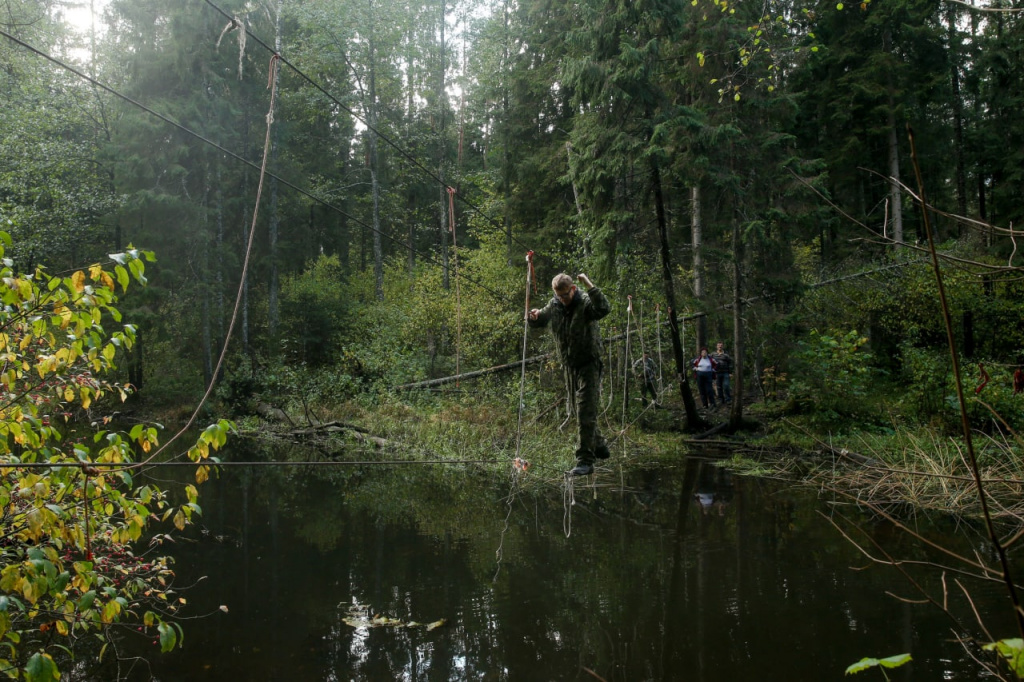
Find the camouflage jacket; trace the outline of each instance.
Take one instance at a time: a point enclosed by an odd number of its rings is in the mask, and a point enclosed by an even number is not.
[[[537,319],[529,322],[531,327],[550,327],[560,361],[565,367],[578,368],[602,359],[602,348],[600,332],[597,322],[610,313],[610,304],[599,288],[593,287],[586,293],[577,290],[573,300],[567,307],[554,296],[544,308],[539,311]]]
[[[722,353],[715,352],[710,354],[710,357],[715,360],[718,372],[724,374],[731,374],[733,370],[733,361],[730,355],[723,351]]]

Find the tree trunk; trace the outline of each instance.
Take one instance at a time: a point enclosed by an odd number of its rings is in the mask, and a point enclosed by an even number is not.
[[[701,196],[699,184],[695,184],[691,189],[691,222],[693,279],[694,297],[699,301],[703,301],[704,293],[704,269],[702,249],[702,217]],[[707,327],[706,318],[701,317],[696,324],[695,351],[706,345]]]
[[[510,58],[509,5],[509,0],[505,0],[502,9],[503,33],[502,86],[503,163],[502,172],[503,219],[506,235],[507,258],[509,266],[514,263],[512,230],[510,212],[511,189],[510,132],[510,123],[509,62]]]
[[[405,66],[407,86],[406,101],[406,139],[408,148],[412,134],[415,118],[415,96],[416,89],[415,67],[416,63],[413,49],[415,37],[414,27],[410,25],[406,38],[406,45]],[[410,278],[414,277],[416,258],[415,221],[416,198],[415,183],[408,183],[406,191],[407,208],[406,213],[408,246],[407,261],[408,274]]]
[[[903,230],[901,190],[899,182],[900,177],[898,135],[896,128],[895,107],[892,78],[890,73],[889,78],[889,92],[887,113],[888,139],[888,161],[890,181],[890,204],[891,224],[892,228],[888,235],[895,243],[900,244],[904,241]],[[891,32],[887,29],[883,35],[883,49],[887,54],[891,54]]]
[[[204,382],[208,386],[213,380],[211,307],[210,302],[211,293],[209,283],[210,279],[209,201],[211,189],[209,179],[209,169],[207,165],[203,176],[204,188],[201,206],[202,214],[201,229],[199,243],[199,279],[201,348],[203,363]]]
[[[743,264],[745,251],[739,217],[734,216],[732,234],[733,268],[733,369],[731,378],[732,402],[730,414],[730,429],[737,429],[741,424],[743,417],[744,372],[744,327],[742,311],[743,273]]]
[[[953,121],[955,166],[955,185],[958,215],[967,217],[967,207],[965,157],[963,137],[963,103],[961,99],[960,74],[960,37],[956,24],[958,13],[956,4],[950,3],[947,9],[948,28],[949,34],[948,40],[950,57]],[[960,224],[956,223],[957,235],[960,236]]]
[[[377,115],[375,45],[372,31],[375,24],[375,18],[373,14],[373,2],[370,0],[369,4],[371,31],[371,35],[368,41],[369,59],[369,113],[368,117],[372,129],[369,133],[369,143],[370,165],[372,192],[372,211],[375,295],[376,300],[383,301],[384,297],[383,288],[383,254],[380,219],[380,201],[379,168],[377,133],[378,119]]]
[[[278,184],[275,177],[271,177],[270,182],[269,227],[269,257],[270,273],[268,285],[268,332],[271,338],[276,337],[279,319],[279,277],[277,260],[278,256],[278,241],[280,217],[278,213]],[[282,0],[278,0],[275,9],[275,50],[280,55],[282,48],[282,37],[281,22]],[[274,126],[272,133],[269,166],[276,170],[277,143],[279,126]],[[279,70],[274,69],[274,89],[275,93],[279,80]],[[276,111],[276,101],[271,103],[272,118]]]
[[[244,272],[241,284],[242,290],[241,313],[241,334],[243,353],[248,355],[249,351],[249,312],[248,307],[249,297],[248,272]],[[242,225],[242,244],[243,256],[248,243],[250,231],[248,217],[249,210],[247,205],[243,205],[241,227]]]
[[[143,389],[144,383],[144,356],[143,331],[141,325],[136,331],[135,342],[132,348],[131,355],[131,360],[129,366],[129,381],[137,392]]]
[[[214,293],[215,307],[215,312],[217,323],[217,346],[223,345],[225,334],[224,275],[223,248],[225,230],[223,193],[221,189],[222,177],[222,168],[218,158],[216,176],[217,180],[216,203],[216,224],[215,251],[215,283],[216,289]]]
[[[439,208],[439,229],[442,263],[442,285],[445,290],[450,290],[450,280],[448,244],[448,200],[445,182],[445,160],[446,154],[445,123],[446,98],[445,93],[446,71],[445,25],[446,19],[446,0],[441,0],[440,5],[441,12],[440,19],[439,65],[437,98],[438,116],[438,176],[441,180]]]
[[[688,374],[689,364],[686,360],[680,337],[672,276],[672,267],[668,236],[668,228],[659,168],[655,160],[651,160],[651,168],[656,214],[660,240],[662,267],[662,275],[668,314],[670,334],[680,392],[686,415],[688,429],[694,430],[704,423],[698,414],[695,401],[688,382]]]

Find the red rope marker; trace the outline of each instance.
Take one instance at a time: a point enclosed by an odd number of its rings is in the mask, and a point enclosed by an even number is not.
[[[534,253],[532,250],[527,252],[526,258],[528,265],[528,289],[532,282],[533,291],[536,295],[538,291],[537,286],[536,275],[533,261]]]
[[[975,389],[976,395],[980,394],[989,381],[990,377],[987,371],[984,367],[983,364],[979,363],[980,377],[981,381]]]

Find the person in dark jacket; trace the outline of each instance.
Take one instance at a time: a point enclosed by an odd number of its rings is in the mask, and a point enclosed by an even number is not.
[[[646,400],[648,395],[651,404],[660,407],[657,402],[657,369],[654,361],[647,352],[644,352],[642,357],[634,363],[633,368],[634,373],[638,377],[641,388],[641,393],[642,399]]]
[[[732,398],[730,378],[733,371],[733,360],[729,354],[724,351],[724,346],[722,342],[718,342],[716,346],[716,351],[710,355],[717,365],[716,370],[717,395],[721,404],[728,405],[732,403]]]
[[[607,299],[585,274],[579,274],[577,280],[587,288],[586,292],[580,291],[568,275],[561,273],[552,280],[553,297],[544,308],[529,310],[528,319],[530,327],[549,327],[555,341],[556,351],[563,369],[569,410],[576,414],[579,428],[579,444],[576,453],[577,464],[568,474],[575,476],[593,474],[595,461],[609,456],[608,444],[598,431],[601,373],[603,368],[601,339],[598,321],[610,313],[610,305]]]

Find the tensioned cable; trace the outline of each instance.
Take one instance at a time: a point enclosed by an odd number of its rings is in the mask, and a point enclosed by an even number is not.
[[[249,466],[259,467],[266,466],[339,466],[372,465],[439,464],[504,464],[504,462],[492,460],[369,460],[351,461],[347,460],[305,461],[294,462],[288,461],[244,462],[203,460],[198,462],[190,461],[138,462],[46,462],[0,463],[0,469],[51,469],[55,468],[108,469],[126,470],[143,467],[147,469],[157,467],[196,467],[201,466],[216,467]]]
[[[336,105],[358,120],[380,139],[390,146],[417,168],[443,187],[449,187],[439,176],[425,166],[421,162],[386,135],[382,133],[316,82],[251,31],[234,15],[229,14],[210,0],[205,0],[206,4],[238,27],[265,49],[274,54],[278,54],[281,62],[289,67],[300,77],[325,96]],[[498,230],[504,231],[502,227],[479,207],[460,195],[459,199],[467,206]],[[530,248],[513,235],[513,241],[524,248]],[[536,254],[546,258],[551,259],[541,254]]]
[[[196,132],[103,83],[85,74],[71,66],[12,35],[0,28],[0,34],[15,43],[101,89],[130,104],[158,118],[168,124],[254,169],[259,170],[260,166]],[[268,171],[267,176],[272,178],[319,204],[353,221],[360,226],[380,234],[398,245],[416,252],[424,260],[443,267],[441,263],[430,255],[416,249],[411,243],[405,242],[376,228],[355,216],[350,215],[332,204],[287,180]],[[507,296],[468,276],[462,274],[461,277],[493,295],[500,300],[506,300]]]

